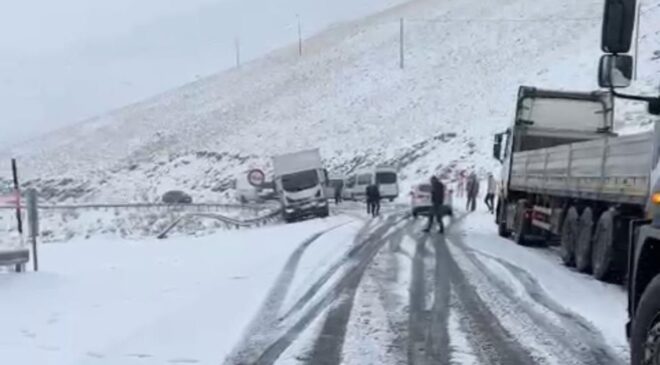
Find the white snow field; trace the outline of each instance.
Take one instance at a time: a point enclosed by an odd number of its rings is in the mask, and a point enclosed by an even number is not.
[[[251,167],[269,168],[269,157],[275,153],[319,146],[329,167],[339,173],[382,161],[400,166],[404,187],[435,172],[448,172],[454,168],[476,165],[481,171],[496,168],[490,158],[492,132],[503,129],[512,119],[519,84],[550,88],[588,90],[595,89],[602,6],[602,1],[541,0],[537,1],[415,0],[359,20],[334,25],[306,40],[304,55],[299,58],[297,44],[291,44],[233,70],[226,71],[40,138],[6,152],[19,158],[22,178],[48,192],[42,199],[54,201],[155,201],[166,189],[179,188],[191,192],[195,200],[220,201],[233,199],[231,180]],[[648,0],[643,7],[643,15],[638,89],[649,91],[657,86],[660,67],[656,52],[660,49],[657,18],[660,13],[659,0]],[[649,117],[639,110],[633,115],[628,107],[621,107],[619,125],[636,127],[648,123]],[[405,21],[405,69],[399,69],[399,18]],[[0,175],[9,171],[1,167]]]
[[[313,272],[312,262],[326,262],[326,248],[315,245],[330,246],[338,252],[346,252],[353,240],[343,243],[350,226],[356,232],[362,224],[344,215],[322,220],[315,220],[297,224],[244,231],[219,233],[202,238],[134,241],[102,239],[48,245],[41,247],[41,272],[21,275],[0,275],[0,312],[2,316],[0,336],[0,356],[4,363],[64,365],[77,364],[155,364],[178,363],[219,364],[241,337],[292,253],[306,240],[315,234],[334,228],[338,229],[335,241],[330,230],[325,241],[312,243],[304,262],[294,274],[302,278]]]

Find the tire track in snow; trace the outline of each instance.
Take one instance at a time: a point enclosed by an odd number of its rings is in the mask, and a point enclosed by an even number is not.
[[[540,312],[531,305],[523,303],[510,287],[497,278],[467,247],[461,237],[455,236],[450,238],[455,260],[460,261],[461,267],[472,275],[472,281],[464,277],[465,285],[471,287],[474,294],[479,293],[475,300],[487,301],[499,320],[518,335],[525,334],[526,339],[524,344],[517,341],[518,345],[524,345],[536,358],[535,363],[590,365],[611,364],[623,364],[623,360],[616,356],[593,330],[586,331],[583,326],[587,323],[581,322],[569,324],[567,320],[561,324],[554,323],[547,313]],[[547,297],[536,290],[537,298],[548,305]],[[552,310],[553,305],[544,307],[550,311],[549,315],[558,314]],[[574,320],[577,316],[570,314],[568,318]],[[472,314],[468,307],[465,313]],[[457,290],[460,299],[461,293]],[[457,270],[461,272],[457,265]]]
[[[259,334],[258,338],[263,341],[266,337],[266,333],[273,332],[279,321],[278,316],[301,259],[307,248],[324,235],[346,225],[352,222],[347,222],[316,233],[305,240],[293,251],[276,280],[273,286],[268,293],[260,310],[249,326],[244,337],[243,344],[238,346],[239,350],[234,350],[226,359],[249,357],[248,353],[255,344],[246,347],[245,342]],[[228,360],[224,363],[234,363]]]
[[[375,220],[369,220],[360,230],[357,234],[352,248],[343,259],[336,262],[315,282],[310,287],[301,298],[278,320],[282,321],[303,309],[304,307],[316,294],[337,272],[341,268],[353,257],[362,249],[361,245],[373,235],[381,235],[387,232],[388,227],[388,219],[377,225],[375,229],[372,225]]]
[[[459,320],[466,330],[477,355],[484,364],[503,365],[527,365],[539,363],[518,343],[510,340],[512,337],[501,324],[499,319],[489,308],[480,297],[475,289],[468,281],[463,272],[450,253],[445,237],[440,237],[437,241],[436,248],[441,264],[447,267],[446,273],[451,284],[451,287],[456,294],[455,306],[459,308],[461,316]]]
[[[531,299],[545,310],[556,316],[560,323],[553,323],[546,317],[530,308],[526,310],[530,316],[540,322],[545,322],[544,325],[549,333],[567,348],[573,348],[573,351],[578,353],[578,357],[582,359],[584,364],[623,364],[624,360],[613,351],[606,343],[600,332],[581,316],[564,308],[544,291],[538,281],[526,271],[502,259],[480,252],[465,248],[468,255],[475,264],[483,273],[489,269],[475,255],[482,255],[496,261],[506,269],[520,282]],[[512,289],[500,280],[493,278],[492,280],[497,287],[512,298],[516,296]]]
[[[318,292],[323,286],[322,282],[327,283],[332,275],[325,275],[317,282],[313,284],[314,290],[308,291],[305,295],[307,303],[299,302],[295,305],[299,306],[298,311],[288,312],[289,318],[279,318],[275,325],[266,332],[249,332],[239,350],[235,351],[236,355],[228,357],[225,361],[225,365],[273,364],[279,357],[322,311],[340,297],[353,276],[365,266],[380,248],[381,236],[387,233],[390,227],[399,223],[403,218],[399,215],[393,215],[385,219],[365,240],[356,240],[354,247],[346,256],[339,267],[346,266],[346,270],[336,282],[316,300],[312,302],[317,296]],[[258,323],[261,319],[258,316],[254,321]],[[334,272],[339,271],[333,267]]]
[[[243,364],[268,365],[273,364],[279,357],[293,342],[298,336],[320,312],[338,299],[342,297],[346,290],[352,283],[357,282],[372,259],[386,241],[381,237],[388,232],[390,227],[395,225],[403,219],[401,217],[391,216],[383,222],[383,224],[364,241],[356,245],[357,249],[353,250],[349,255],[350,260],[345,263],[353,262],[353,265],[348,268],[338,282],[333,285],[319,300],[312,304],[310,308],[306,309],[298,321],[268,347],[256,361]],[[311,363],[316,364],[316,359],[312,356]],[[316,286],[320,289],[321,286]]]
[[[365,271],[373,261],[370,259],[365,264],[347,283],[341,298],[341,301],[331,308],[325,320],[323,328],[315,344],[310,364],[317,365],[340,365],[342,362],[342,353],[349,321],[354,304],[357,291]],[[398,233],[413,223],[409,222],[403,227],[392,234],[394,238],[398,236],[402,238]],[[380,248],[386,243],[381,241]],[[392,238],[384,241],[391,242]],[[374,255],[378,253],[380,249],[374,253]]]
[[[413,259],[412,278],[409,292],[410,298],[409,311],[408,362],[412,365],[438,364],[443,365],[449,364],[449,337],[447,328],[449,311],[450,288],[448,266],[444,263],[443,250],[439,245],[444,243],[443,235],[414,233],[410,236],[417,242]],[[446,232],[465,218],[468,214],[462,214],[445,227]],[[429,300],[429,292],[433,299]]]

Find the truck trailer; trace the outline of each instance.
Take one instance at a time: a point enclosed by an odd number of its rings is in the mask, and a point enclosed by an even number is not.
[[[494,156],[503,163],[501,183],[496,219],[500,236],[511,237],[521,245],[534,240],[558,241],[563,262],[595,277],[600,280],[623,278],[627,269],[632,239],[637,227],[646,221],[649,204],[650,189],[655,181],[660,142],[660,129],[657,124],[648,132],[619,136],[613,132],[613,94],[607,90],[587,93],[544,90],[522,86],[519,91],[514,123],[506,131],[495,136]]]

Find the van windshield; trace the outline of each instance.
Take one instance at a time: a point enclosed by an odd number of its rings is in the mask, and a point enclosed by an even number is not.
[[[358,176],[358,185],[367,185],[371,183],[372,175],[370,174],[363,174]]]
[[[285,191],[290,192],[296,192],[308,189],[318,185],[319,181],[319,178],[316,170],[307,170],[282,176],[282,186]]]
[[[396,173],[390,172],[378,172],[376,175],[376,182],[379,184],[393,184],[397,182],[397,177]]]

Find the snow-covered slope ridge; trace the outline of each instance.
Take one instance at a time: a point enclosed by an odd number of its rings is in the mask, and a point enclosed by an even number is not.
[[[512,118],[518,85],[525,84],[548,88],[587,90],[595,89],[602,7],[602,1],[542,0],[535,1],[513,0],[418,0],[352,23],[337,25],[304,42],[304,56],[297,56],[297,45],[283,49],[235,70],[228,71],[64,130],[13,151],[20,158],[24,178],[47,180],[73,179],[73,185],[85,185],[84,193],[56,200],[152,200],[171,187],[192,190],[195,196],[211,201],[230,198],[230,179],[252,167],[268,167],[270,154],[319,146],[330,167],[340,172],[382,161],[400,162],[407,184],[452,166],[473,166],[487,170],[495,167],[490,158],[492,133],[505,127]],[[640,89],[648,89],[660,82],[660,21],[660,0],[645,2],[640,55]],[[399,18],[405,18],[405,69],[399,69]]]

